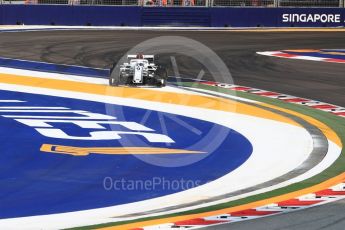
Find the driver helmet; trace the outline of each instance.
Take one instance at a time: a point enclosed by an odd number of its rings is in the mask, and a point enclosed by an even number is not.
[[[143,59],[144,58],[142,53],[138,53],[136,56],[136,59]]]

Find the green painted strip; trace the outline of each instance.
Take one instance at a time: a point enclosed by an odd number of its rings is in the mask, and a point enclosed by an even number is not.
[[[340,157],[327,169],[321,173],[313,177],[303,181],[278,189],[268,192],[256,195],[233,201],[207,207],[193,210],[166,215],[164,215],[153,217],[136,219],[136,220],[109,223],[96,225],[81,227],[70,229],[95,229],[104,227],[115,226],[149,220],[172,217],[190,214],[194,214],[199,213],[216,210],[233,207],[269,198],[281,195],[306,188],[313,186],[338,175],[345,171],[345,152],[343,147]],[[295,111],[307,115],[323,122],[335,131],[338,135],[343,143],[345,143],[345,119],[341,117],[319,110],[314,109],[306,106],[294,104],[275,99],[264,97],[243,92],[235,92],[231,90],[202,84],[185,82],[180,84],[183,86],[192,87],[225,93],[225,94],[234,95],[244,98],[266,103]]]

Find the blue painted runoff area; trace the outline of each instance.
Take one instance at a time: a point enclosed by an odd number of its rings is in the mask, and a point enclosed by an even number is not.
[[[0,106],[38,106],[42,107],[61,106],[76,110],[81,110],[114,116],[119,121],[137,122],[161,134],[167,133],[175,142],[170,144],[162,143],[152,143],[140,135],[122,135],[120,140],[77,140],[54,138],[44,136],[31,127],[4,115],[48,116],[48,112],[12,112],[4,111],[0,112],[0,137],[2,141],[0,147],[0,218],[8,218],[50,214],[105,207],[139,201],[162,196],[182,191],[217,179],[234,170],[244,163],[252,155],[253,146],[245,136],[229,128],[213,123],[189,117],[125,106],[111,105],[83,100],[65,98],[1,90],[0,95],[0,100],[20,100],[25,102],[15,103],[1,102]],[[68,154],[41,152],[40,148],[42,144],[49,144],[80,147],[158,147],[204,151],[207,156],[191,164],[179,167],[164,167],[151,164],[144,159],[134,155],[120,155],[92,154],[85,156],[73,156]],[[64,122],[47,122],[52,126],[63,131],[71,136],[89,136],[90,132],[100,129],[82,128],[72,123]],[[198,155],[182,154],[157,155],[156,160],[164,159],[173,162]],[[127,128],[118,125],[114,128],[102,123],[103,131],[112,130],[127,131]],[[50,113],[50,116],[77,116],[67,111],[63,113]],[[208,137],[215,137],[213,133],[217,133],[217,138],[221,140],[215,147]],[[112,113],[106,112],[110,105]],[[150,183],[144,186],[143,182]],[[160,121],[164,120],[164,126]],[[133,183],[139,183],[136,187]]]

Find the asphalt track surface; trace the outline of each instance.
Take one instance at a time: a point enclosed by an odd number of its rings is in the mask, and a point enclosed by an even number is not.
[[[108,68],[119,59],[130,49],[137,44],[148,39],[160,36],[182,36],[194,39],[204,44],[216,52],[226,64],[231,72],[235,84],[253,87],[312,99],[335,104],[341,106],[345,106],[345,64],[315,62],[313,61],[294,60],[262,56],[254,54],[258,51],[270,51],[286,49],[345,49],[345,32],[232,32],[226,31],[220,32],[192,31],[86,31],[48,31],[39,32],[0,33],[0,56],[5,57],[65,64],[70,64],[102,68]],[[340,201],[326,205],[286,214],[214,227],[211,229],[266,229],[270,230],[277,229],[344,229],[345,223],[345,201]],[[195,77],[200,70],[197,64],[188,59],[177,59],[180,73]],[[208,79],[210,75],[206,74],[203,79]]]

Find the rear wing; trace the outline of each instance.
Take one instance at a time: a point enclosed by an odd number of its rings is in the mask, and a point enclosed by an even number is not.
[[[143,55],[143,58],[147,60],[148,60],[149,63],[154,63],[154,55]],[[127,55],[128,62],[130,62],[131,59],[136,59],[136,55]]]

